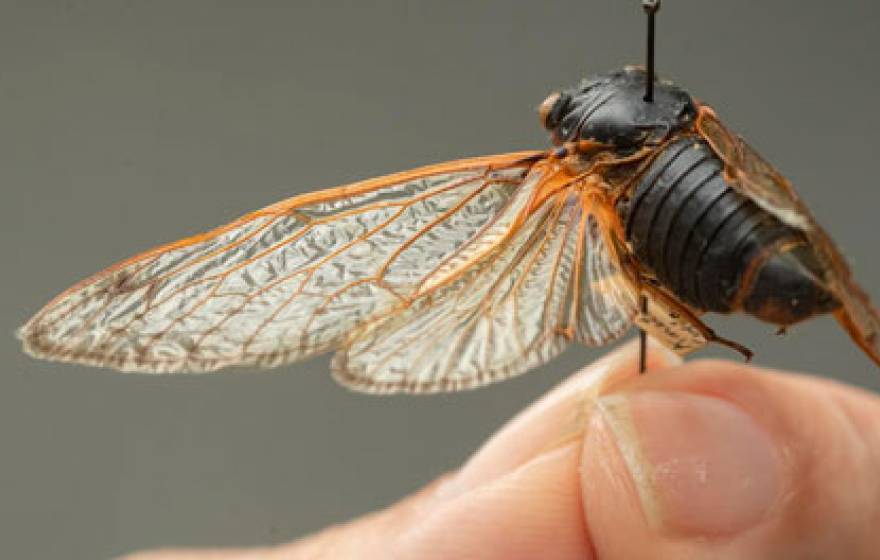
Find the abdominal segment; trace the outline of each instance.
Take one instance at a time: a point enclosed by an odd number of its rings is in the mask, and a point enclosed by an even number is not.
[[[813,315],[833,310],[839,305],[826,289],[821,266],[802,232],[784,224],[725,182],[722,163],[707,144],[698,136],[684,135],[667,145],[637,181],[628,194],[618,201],[618,210],[626,227],[626,237],[637,260],[658,283],[693,310],[723,312],[744,311],[768,322],[783,326],[799,322]]]

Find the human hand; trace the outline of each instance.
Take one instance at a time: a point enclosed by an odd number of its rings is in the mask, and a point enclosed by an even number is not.
[[[880,397],[827,380],[718,361],[695,361],[683,366],[675,356],[652,344],[649,351],[649,374],[636,375],[637,347],[629,343],[557,387],[502,428],[459,470],[385,510],[277,548],[218,551],[158,551],[131,555],[126,560],[430,559],[703,559],[880,558]]]

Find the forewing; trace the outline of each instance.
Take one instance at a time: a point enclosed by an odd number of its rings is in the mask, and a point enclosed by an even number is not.
[[[508,205],[539,154],[526,152],[451,162],[293,198],[244,217],[215,231],[163,246],[123,262],[71,288],[53,300],[19,331],[26,350],[39,357],[115,367],[122,370],[151,372],[208,371],[229,365],[256,364],[268,366],[303,358],[336,347],[349,330],[412,296],[426,276],[460,248]]]
[[[732,185],[762,208],[775,216],[788,225],[803,231],[822,263],[825,275],[825,283],[841,304],[841,309],[834,314],[853,339],[871,358],[874,362],[880,365],[880,316],[863,289],[856,283],[845,260],[829,236],[816,221],[809,210],[796,194],[792,185],[740,137],[731,132],[721,123],[712,110],[703,106],[696,124],[699,131],[725,163],[725,173]]]
[[[786,224],[799,229],[808,229],[814,221],[807,208],[800,200],[789,181],[767,162],[739,136],[727,129],[710,108],[702,106],[696,123],[699,132],[725,164],[726,179],[742,194],[750,198],[759,206],[779,219]]]
[[[590,343],[608,342],[625,332],[632,322],[635,297],[608,290],[608,266],[586,266],[613,257],[590,228],[589,203],[581,192],[571,188],[550,198],[532,212],[512,234],[499,236],[485,232],[498,240],[490,254],[453,281],[421,297],[409,307],[364,326],[334,358],[333,371],[337,381],[360,391],[384,393],[398,392],[425,393],[468,389],[517,375],[554,357],[575,337]],[[517,195],[531,196],[524,188]]]

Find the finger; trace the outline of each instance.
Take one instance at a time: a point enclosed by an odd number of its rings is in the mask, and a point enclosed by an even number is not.
[[[880,514],[880,398],[824,380],[770,372],[723,362],[696,362],[686,366],[626,381],[615,394],[598,398],[582,453],[582,492],[586,523],[599,558],[714,558],[876,558],[880,540],[877,530]]]
[[[567,380],[512,420],[472,457],[462,469],[439,487],[434,497],[425,500],[411,523],[399,528],[399,533],[388,553],[392,558],[429,560],[448,558],[498,560],[549,558],[561,560],[591,558],[592,545],[586,530],[580,493],[580,462],[585,406],[616,385],[638,375],[638,346],[634,343],[626,345]],[[653,344],[649,351],[649,367],[655,370],[680,363],[679,357]],[[576,437],[563,437],[576,424]]]
[[[170,550],[136,554],[125,560],[267,559],[380,558],[546,558],[548,534],[553,537],[554,558],[586,558],[589,551],[579,493],[578,461],[586,411],[600,393],[638,374],[638,345],[633,340],[565,381],[508,423],[479,450],[459,472],[384,511],[328,530],[279,548],[216,551],[198,550]],[[648,366],[652,371],[681,363],[679,358],[659,345],[649,345]]]
[[[572,443],[536,457],[503,476],[452,498],[441,498],[434,501],[417,521],[405,527],[392,542],[389,553],[386,557],[410,560],[461,559],[508,560],[546,558],[557,560],[581,560],[591,558],[591,545],[586,531],[578,487],[580,444]]]
[[[460,471],[438,491],[451,495],[467,491],[506,474],[543,452],[581,439],[594,401],[602,394],[612,390],[618,384],[639,375],[638,340],[632,340],[570,377],[513,418],[471,457]],[[651,373],[683,363],[677,355],[649,338],[647,353],[647,368]]]
[[[272,552],[268,549],[237,549],[215,550],[187,550],[167,549],[165,550],[156,550],[131,554],[120,558],[117,560],[266,560]]]

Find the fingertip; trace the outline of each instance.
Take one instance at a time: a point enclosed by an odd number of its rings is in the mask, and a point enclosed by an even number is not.
[[[640,347],[638,338],[633,338],[572,375],[549,393],[545,398],[552,398],[556,395],[585,389],[595,394],[607,392],[617,384],[639,375]],[[658,371],[680,366],[684,363],[682,357],[652,338],[648,336],[646,350],[646,372]]]
[[[711,360],[701,361],[625,381],[612,395],[600,398],[584,444],[582,489],[587,522],[599,555],[613,551],[623,557],[677,558],[682,557],[797,557],[807,549],[821,557],[857,557],[868,547],[876,551],[880,544],[868,524],[877,522],[880,497],[878,490],[878,428],[871,434],[860,433],[856,426],[880,425],[880,400],[838,385],[829,391],[829,383],[804,376],[769,371],[742,364]]]
[[[585,527],[578,488],[580,443],[573,443],[537,456],[509,472],[476,488],[437,500],[425,511],[417,522],[409,526],[394,544],[389,557],[426,560],[445,558],[472,558],[507,560],[515,558],[551,558],[560,560],[592,558],[591,547]]]
[[[467,491],[504,475],[542,453],[575,440],[580,441],[592,404],[599,395],[638,375],[638,340],[633,340],[622,345],[571,376],[516,416],[487,441],[466,463],[456,476],[451,478],[439,491],[448,496]],[[647,357],[649,370],[656,371],[681,365],[681,358],[650,338]]]

